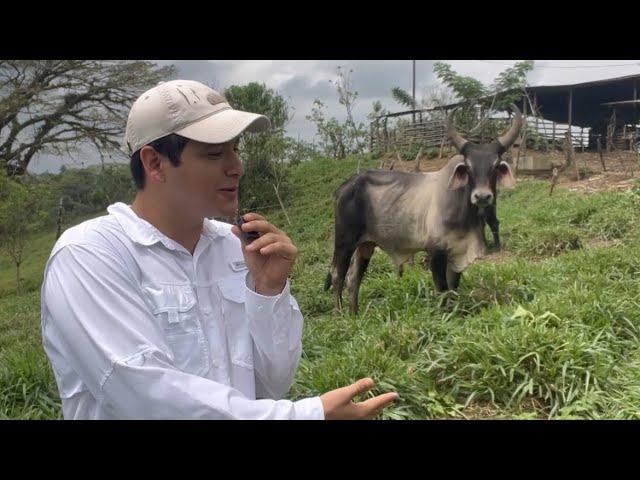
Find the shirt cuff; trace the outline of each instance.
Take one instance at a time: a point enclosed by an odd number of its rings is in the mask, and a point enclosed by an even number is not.
[[[295,402],[296,419],[305,420],[325,420],[324,410],[321,399],[317,396],[300,400]]]
[[[247,307],[252,306],[261,307],[256,310],[265,313],[271,313],[279,307],[281,303],[286,302],[290,296],[290,284],[289,279],[287,279],[285,285],[280,293],[276,295],[264,295],[260,294],[255,291],[255,282],[250,273],[248,272],[245,278],[246,296],[246,301]]]

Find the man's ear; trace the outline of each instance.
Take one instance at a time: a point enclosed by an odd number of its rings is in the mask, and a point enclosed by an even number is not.
[[[165,166],[159,153],[152,147],[147,145],[140,150],[140,160],[145,174],[145,178],[150,179],[158,183],[163,183],[166,181]]]

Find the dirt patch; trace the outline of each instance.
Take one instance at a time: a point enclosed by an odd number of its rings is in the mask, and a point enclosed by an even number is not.
[[[487,419],[496,418],[500,411],[499,409],[492,405],[486,404],[477,403],[473,403],[465,408],[461,413],[465,419]]]
[[[513,259],[514,255],[507,251],[503,249],[499,251],[493,251],[489,252],[482,257],[479,261],[489,262],[496,264],[500,264]]]
[[[519,404],[518,409],[520,412],[519,414],[514,412],[513,415],[505,414],[503,408],[502,410],[493,405],[487,403],[473,402],[461,411],[463,418],[479,420],[486,419],[510,419],[514,417],[519,418],[525,418],[535,420],[542,420],[548,418],[544,407],[539,400],[532,397],[525,397]]]
[[[592,239],[586,239],[584,243],[586,248],[590,248],[609,247],[607,248],[615,247],[622,244],[622,240],[618,239],[614,239],[608,240],[590,238]]]

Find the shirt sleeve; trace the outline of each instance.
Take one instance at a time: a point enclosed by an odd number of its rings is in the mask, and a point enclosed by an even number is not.
[[[56,253],[47,266],[43,289],[43,303],[48,313],[43,329],[44,335],[49,328],[55,329],[58,346],[70,364],[94,396],[113,417],[121,419],[323,419],[324,415],[320,398],[316,397],[296,401],[265,399],[252,401],[235,389],[223,384],[181,371],[175,367],[160,328],[148,308],[137,285],[118,256],[104,249],[82,245],[68,245]]]
[[[249,327],[254,343],[254,364],[256,375],[256,393],[258,397],[274,398],[278,399],[285,395],[291,386],[302,353],[302,340],[303,318],[296,300],[290,293],[290,285],[288,279],[282,292],[275,296],[266,296],[256,293],[253,288],[254,283],[249,273],[246,281],[247,289],[245,307],[249,322]]]

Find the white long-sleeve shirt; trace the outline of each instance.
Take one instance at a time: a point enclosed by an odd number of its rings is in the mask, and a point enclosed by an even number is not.
[[[205,219],[202,234],[192,255],[183,247],[140,218],[124,203],[116,203],[108,208],[108,215],[87,221],[66,231],[55,245],[45,268],[42,290],[42,329],[44,349],[51,363],[61,398],[64,419],[324,419],[324,413],[319,396],[298,401],[279,400],[290,388],[301,353],[302,317],[297,303],[289,291],[289,281],[278,296],[264,296],[253,292],[253,281],[244,262],[239,241],[231,232],[229,224]]]

